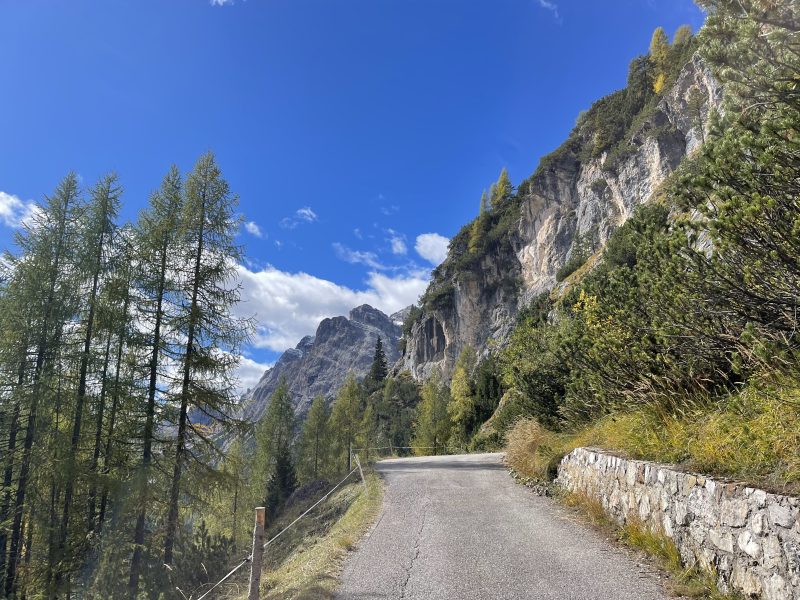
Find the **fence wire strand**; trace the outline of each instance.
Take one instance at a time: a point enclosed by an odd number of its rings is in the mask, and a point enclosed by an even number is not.
[[[316,502],[282,530],[263,545],[263,550],[272,543],[309,513],[326,499],[359,469],[356,467],[351,470],[344,478]],[[216,583],[202,595],[197,598],[197,600],[203,600],[229,578],[246,564],[252,560],[252,553],[240,561],[238,565],[232,569],[229,573]]]

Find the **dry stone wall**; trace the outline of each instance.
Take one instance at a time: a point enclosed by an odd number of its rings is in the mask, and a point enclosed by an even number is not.
[[[623,459],[595,449],[577,448],[566,456],[560,464],[557,484],[570,491],[585,494],[601,502],[608,514],[622,524],[631,519],[636,519],[665,534],[675,542],[686,564],[698,564],[717,573],[721,591],[735,591],[749,597],[771,600],[800,600],[800,498],[778,495],[743,485],[685,472],[663,465],[643,461]]]

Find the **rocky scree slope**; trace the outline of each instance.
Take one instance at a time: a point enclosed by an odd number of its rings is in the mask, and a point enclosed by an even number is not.
[[[662,93],[656,105],[635,122],[613,149],[594,156],[588,149],[597,146],[598,130],[590,118],[580,119],[567,141],[556,151],[543,159],[532,177],[520,184],[517,195],[505,205],[490,210],[499,225],[505,219],[502,239],[497,239],[464,267],[468,250],[464,241],[469,225],[451,241],[448,257],[435,271],[422,306],[404,339],[404,354],[396,369],[409,371],[418,379],[425,379],[436,369],[449,379],[459,353],[469,344],[484,356],[494,344],[503,344],[513,329],[517,315],[536,296],[557,286],[557,273],[578,253],[602,249],[612,233],[629,218],[637,206],[650,200],[661,183],[703,142],[713,110],[721,110],[722,90],[702,60],[695,54],[679,72],[673,85]]]
[[[295,347],[284,352],[272,368],[266,371],[257,385],[244,396],[242,404],[241,417],[251,422],[258,422],[265,413],[271,395],[277,388],[281,380],[285,378],[297,416],[304,417],[316,395],[321,395],[331,402],[350,372],[360,379],[367,374],[373,359],[377,338],[381,337],[385,354],[390,364],[400,358],[398,344],[401,334],[402,312],[389,316],[368,305],[362,305],[350,311],[349,317],[339,316],[325,319],[319,324],[315,336],[306,336]]]

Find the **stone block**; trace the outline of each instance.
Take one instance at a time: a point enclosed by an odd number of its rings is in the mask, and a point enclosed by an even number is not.
[[[788,590],[785,579],[776,573],[763,582],[763,595],[765,600],[791,600],[791,592]]]
[[[787,506],[783,506],[774,501],[773,503],[769,504],[768,510],[770,519],[770,522],[781,527],[790,528],[794,525],[796,517],[795,512]]]
[[[722,551],[730,553],[734,553],[734,542],[732,534],[725,532],[721,532],[717,529],[713,529],[709,531],[708,536],[712,544]]]
[[[757,537],[747,530],[744,530],[738,537],[737,542],[738,548],[754,559],[759,559],[761,555],[761,546]]]
[[[748,502],[743,499],[731,499],[722,501],[720,511],[720,517],[722,524],[734,527],[741,527],[746,524],[750,508]]]

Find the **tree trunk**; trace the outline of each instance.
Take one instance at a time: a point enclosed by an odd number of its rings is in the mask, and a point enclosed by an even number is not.
[[[165,294],[168,250],[168,241],[166,237],[160,250],[160,263],[159,280],[157,291],[153,344],[149,366],[148,396],[145,423],[143,435],[143,446],[140,499],[141,503],[137,517],[134,534],[134,551],[132,556],[129,583],[130,600],[135,600],[137,594],[140,574],[145,533],[147,503],[145,494],[146,490],[149,467],[152,460],[152,449],[155,415],[155,399],[157,388],[157,380],[161,341],[161,330],[163,315],[163,302]],[[117,378],[119,373],[119,364],[117,370]],[[118,362],[121,357],[118,353]]]
[[[89,500],[88,523],[91,530],[94,530],[96,526],[95,522],[96,510],[97,486],[96,478],[101,451],[102,442],[103,422],[105,414],[105,401],[107,390],[107,376],[110,357],[110,351],[112,336],[109,330],[106,344],[101,379],[101,390],[98,404],[96,425],[94,447],[90,469],[90,474],[95,478],[92,482],[89,494]]]
[[[176,445],[175,464],[170,492],[169,507],[164,548],[164,562],[167,566],[172,564],[174,547],[178,524],[178,510],[180,487],[180,482],[186,445],[188,406],[194,343],[198,314],[198,299],[200,280],[200,272],[204,249],[204,238],[206,213],[206,190],[203,189],[199,219],[200,223],[192,283],[192,290],[187,337],[185,348],[182,383],[180,397],[180,409],[178,427],[178,436]]]

